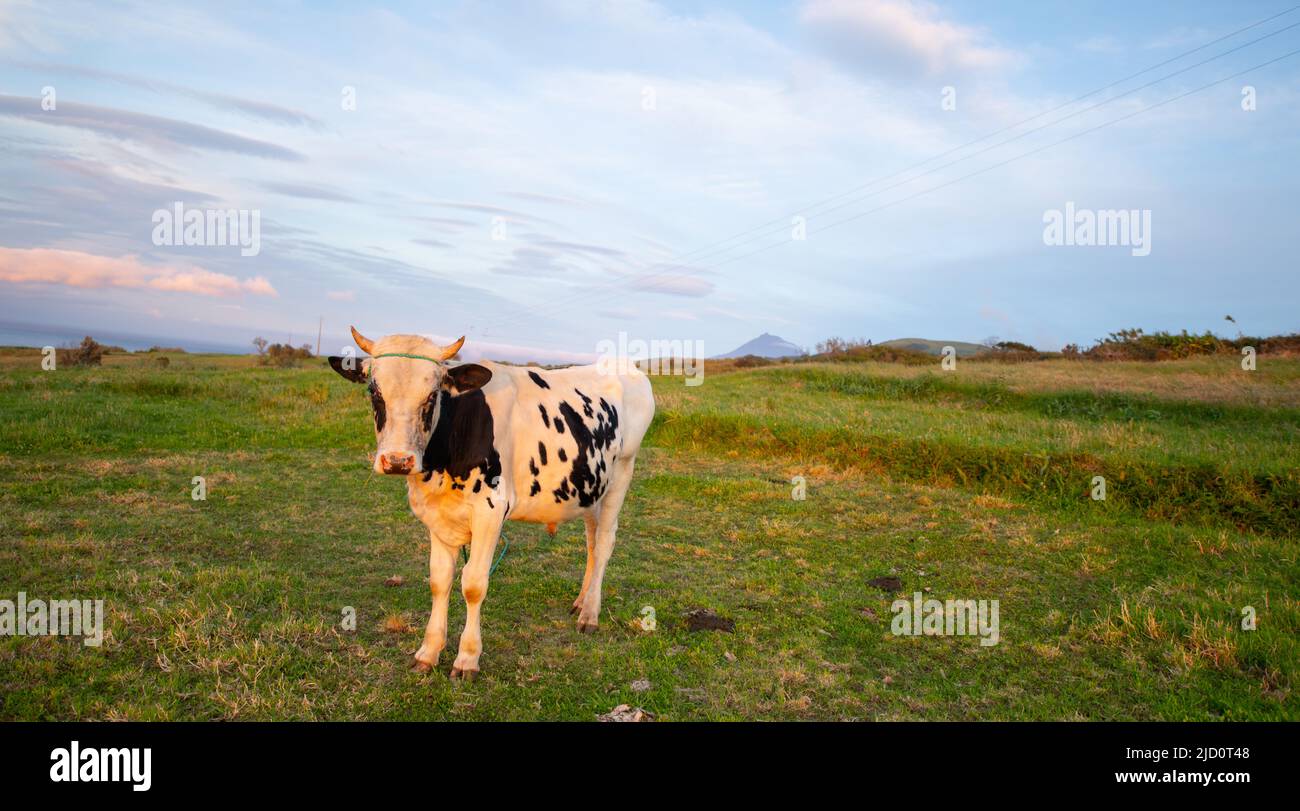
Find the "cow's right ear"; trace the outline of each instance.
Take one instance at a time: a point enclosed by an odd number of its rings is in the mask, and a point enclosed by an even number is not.
[[[342,377],[354,383],[366,383],[367,377],[363,359],[353,356],[328,356],[328,362],[331,368]]]
[[[443,381],[443,385],[454,396],[478,389],[491,380],[493,373],[487,368],[477,364],[468,363],[447,368]]]

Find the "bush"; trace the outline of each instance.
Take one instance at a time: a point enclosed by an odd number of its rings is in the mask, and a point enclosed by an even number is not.
[[[295,366],[302,360],[310,359],[314,356],[309,345],[305,344],[298,348],[285,344],[275,343],[266,347],[266,352],[259,359],[259,365],[273,365],[283,368]]]
[[[1146,335],[1140,327],[1110,333],[1107,338],[1099,339],[1095,345],[1083,353],[1086,358],[1097,360],[1129,360],[1152,361],[1184,358],[1199,355],[1215,354],[1233,348],[1233,343],[1219,338],[1208,331],[1200,335],[1187,333],[1186,329],[1177,334],[1162,331]]]
[[[816,355],[828,357],[823,359],[830,359],[834,356],[847,354],[854,350],[870,347],[873,343],[869,340],[860,338],[856,339],[844,339],[837,337],[831,337],[816,344]]]
[[[1253,346],[1259,354],[1278,355],[1300,355],[1300,334],[1293,333],[1286,335],[1282,335],[1260,338],[1241,337],[1232,342],[1235,349],[1239,350],[1246,346]]]
[[[1021,342],[1013,341],[996,341],[987,344],[987,349],[973,356],[968,360],[979,361],[988,361],[1004,363],[1015,363],[1044,360],[1055,356],[1054,353],[1041,352],[1032,346]]]
[[[78,347],[60,349],[56,350],[56,361],[57,365],[74,366],[99,366],[107,349],[89,336],[85,336]]]
[[[1032,346],[1021,342],[1011,341],[1001,341],[994,344],[993,349],[1001,351],[1009,351],[1035,353],[1038,351]]]
[[[753,368],[771,365],[775,362],[771,359],[751,354],[734,358],[732,365],[736,368]]]
[[[828,353],[821,353],[807,357],[809,361],[900,363],[910,365],[929,365],[937,362],[937,356],[910,349],[881,345],[872,345],[868,342],[847,344],[836,351]],[[826,345],[818,344],[819,349]]]

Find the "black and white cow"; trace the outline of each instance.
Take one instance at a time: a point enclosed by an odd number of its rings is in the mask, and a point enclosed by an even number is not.
[[[377,446],[373,469],[379,473],[406,476],[410,508],[429,529],[432,612],[413,667],[422,672],[435,667],[446,640],[448,605],[457,549],[469,543],[469,559],[460,576],[468,614],[450,676],[472,678],[478,670],[481,651],[480,609],[488,588],[489,568],[504,520],[538,522],[553,530],[559,522],[582,517],[586,523],[587,561],[581,589],[573,605],[579,631],[596,631],[600,614],[602,581],[615,541],[619,514],[632,478],[637,451],[655,412],[649,379],[634,367],[614,373],[591,365],[546,371],[487,363],[451,365],[444,363],[458,352],[465,338],[445,347],[415,335],[391,335],[371,342],[352,328],[353,339],[370,357],[363,360],[330,356],[330,365],[347,380],[367,385],[373,408]]]

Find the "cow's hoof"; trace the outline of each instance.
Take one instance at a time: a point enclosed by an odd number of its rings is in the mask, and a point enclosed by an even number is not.
[[[432,670],[432,665],[428,663],[415,659],[412,664],[410,669],[416,673],[427,673]]]
[[[598,628],[598,622],[587,622],[579,620],[577,624],[577,629],[582,633],[587,634],[591,634],[596,632]]]
[[[462,669],[457,667],[453,667],[450,672],[449,677],[452,679],[459,679],[468,682],[474,681],[479,671],[476,669]]]
[[[572,615],[578,614],[581,610],[582,606],[582,600],[576,600],[570,609],[569,614]]]

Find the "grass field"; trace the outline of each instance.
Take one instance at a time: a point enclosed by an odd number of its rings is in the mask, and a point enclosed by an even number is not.
[[[646,443],[606,581],[605,612],[597,635],[578,635],[567,611],[580,583],[585,553],[580,523],[550,537],[537,525],[507,525],[511,545],[485,602],[483,673],[471,685],[448,681],[449,654],[429,676],[407,671],[428,613],[426,532],[406,507],[404,484],[368,472],[373,440],[365,397],[322,365],[286,370],[258,367],[245,357],[173,355],[164,370],[146,356],[109,356],[102,368],[41,372],[33,351],[0,354],[0,597],[103,598],[108,615],[104,645],[94,649],[70,638],[0,637],[0,717],[7,719],[592,719],[622,703],[643,707],[660,719],[1296,719],[1300,652],[1300,360],[1261,358],[1258,371],[1242,372],[1232,357],[1147,364],[1054,361],[1014,365],[960,362],[956,371],[879,364],[785,365],[707,376],[702,387],[656,378],[659,413]],[[971,636],[895,637],[889,605],[916,590],[935,598],[1000,600],[1000,643],[984,648]],[[736,621],[734,633],[687,630],[681,614],[702,606]],[[451,610],[452,647],[465,611],[456,591]],[[1105,502],[1088,497],[1096,475],[1108,481]],[[193,476],[206,477],[207,500],[191,500]],[[902,581],[897,594],[869,583],[884,576]],[[638,625],[644,605],[655,610],[656,630]],[[1245,606],[1256,609],[1257,629],[1240,628]],[[346,607],[356,610],[356,631],[340,627]],[[807,480],[806,499],[791,497],[797,476]]]

